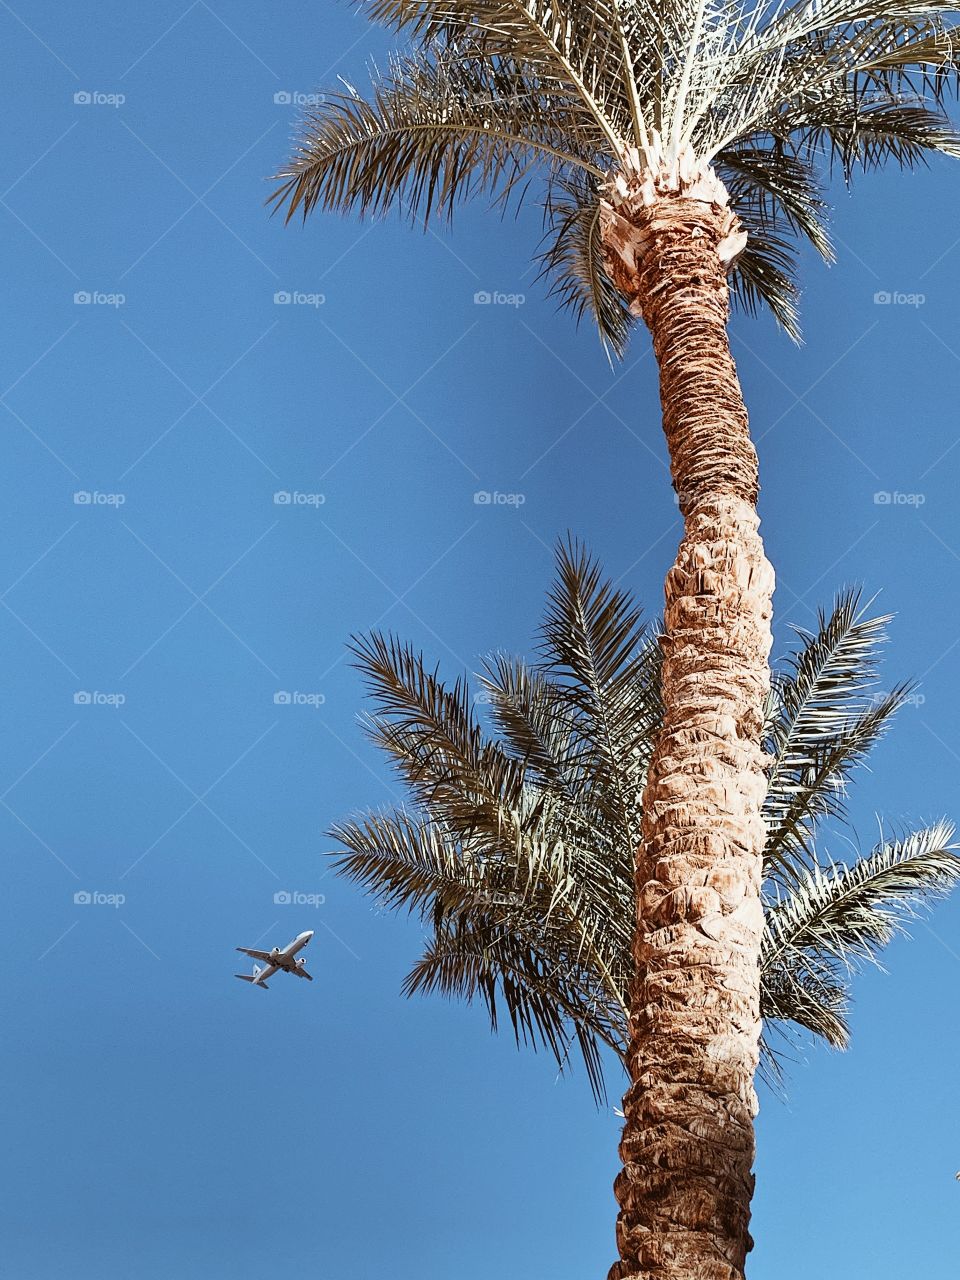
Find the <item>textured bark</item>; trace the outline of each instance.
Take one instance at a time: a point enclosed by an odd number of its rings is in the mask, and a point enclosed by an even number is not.
[[[765,773],[760,742],[769,671],[772,570],[765,558],[756,516],[757,460],[727,335],[729,264],[745,242],[720,181],[685,158],[659,175],[621,176],[611,187],[602,213],[609,272],[651,330],[660,372],[663,421],[685,532],[665,589],[663,698],[665,714],[645,789],[643,843],[637,857],[636,982],[631,1001],[630,1085],[624,1100],[617,1239],[620,1257],[610,1280],[742,1280],[749,1236],[759,1033],[759,956],[763,919],[760,895]]]

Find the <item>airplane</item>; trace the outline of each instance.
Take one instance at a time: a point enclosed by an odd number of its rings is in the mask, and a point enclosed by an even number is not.
[[[262,968],[254,963],[252,975],[238,974],[233,976],[267,990],[266,980],[281,970],[312,981],[312,976],[305,969],[305,958],[297,958],[297,953],[308,944],[314,935],[312,930],[300,934],[283,949],[274,948],[270,951],[265,951],[241,947],[237,948],[238,951],[265,963],[266,967]]]

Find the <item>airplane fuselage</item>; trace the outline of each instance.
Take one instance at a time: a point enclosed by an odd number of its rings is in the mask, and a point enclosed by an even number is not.
[[[297,954],[309,943],[313,936],[313,931],[304,931],[282,949],[274,948],[269,952],[246,948],[237,949],[263,962],[266,967],[262,969],[255,965],[253,975],[234,975],[252,984],[266,987],[266,981],[278,971],[282,971],[310,979],[310,975],[305,970],[305,958],[297,958]]]

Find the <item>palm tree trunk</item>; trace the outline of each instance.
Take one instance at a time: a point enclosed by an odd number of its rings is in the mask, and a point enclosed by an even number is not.
[[[665,588],[663,696],[665,713],[644,792],[643,844],[637,855],[636,981],[631,1001],[631,1038],[620,1174],[616,1180],[619,1261],[610,1274],[616,1280],[741,1280],[748,1249],[760,1023],[759,958],[763,919],[760,894],[764,829],[761,810],[766,784],[760,741],[769,676],[772,573],[758,533],[756,456],[727,335],[729,262],[744,240],[719,182],[707,171],[619,192],[605,208],[604,229],[611,274],[649,327],[659,365],[663,421],[685,532]]]

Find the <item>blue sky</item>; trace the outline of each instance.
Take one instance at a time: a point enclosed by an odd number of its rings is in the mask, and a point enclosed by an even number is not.
[[[253,1280],[268,1268],[321,1276],[603,1276],[612,1260],[617,1119],[593,1106],[582,1074],[557,1083],[552,1065],[489,1035],[481,1012],[398,995],[419,934],[415,923],[384,917],[327,871],[325,828],[348,811],[398,798],[357,724],[362,691],[344,656],[348,635],[378,625],[419,643],[456,676],[494,647],[529,651],[558,534],[573,530],[656,612],[680,530],[661,445],[654,367],[644,333],[612,373],[592,332],[557,314],[530,266],[540,219],[531,207],[514,224],[475,206],[436,234],[324,217],[286,229],[261,206],[297,118],[296,100],[344,76],[362,82],[366,60],[388,46],[351,8],[293,1],[270,10],[249,0],[80,5],[0,2],[4,94],[2,422],[0,633],[5,667],[0,763],[5,1011],[0,1095],[8,1155],[0,1186],[5,1275]],[[778,574],[777,637],[856,580],[897,615],[887,672],[920,677],[923,701],[905,709],[852,804],[865,844],[877,825],[957,815],[960,528],[957,523],[960,243],[955,214],[960,171],[945,162],[905,179],[893,172],[832,190],[839,265],[807,264],[802,350],[763,320],[735,319],[732,335],[762,459],[764,536]],[[956,1111],[960,900],[952,901],[859,982],[851,1052],[810,1051],[791,1071],[786,1099],[763,1095],[752,1276],[945,1279],[955,1273],[960,1136]],[[233,980],[236,944],[281,943],[311,927],[313,986],[278,980],[266,997]],[[477,291],[524,295],[522,304],[475,305]],[[325,897],[321,906],[274,901],[282,892]],[[476,492],[519,495],[517,502],[476,504]]]

